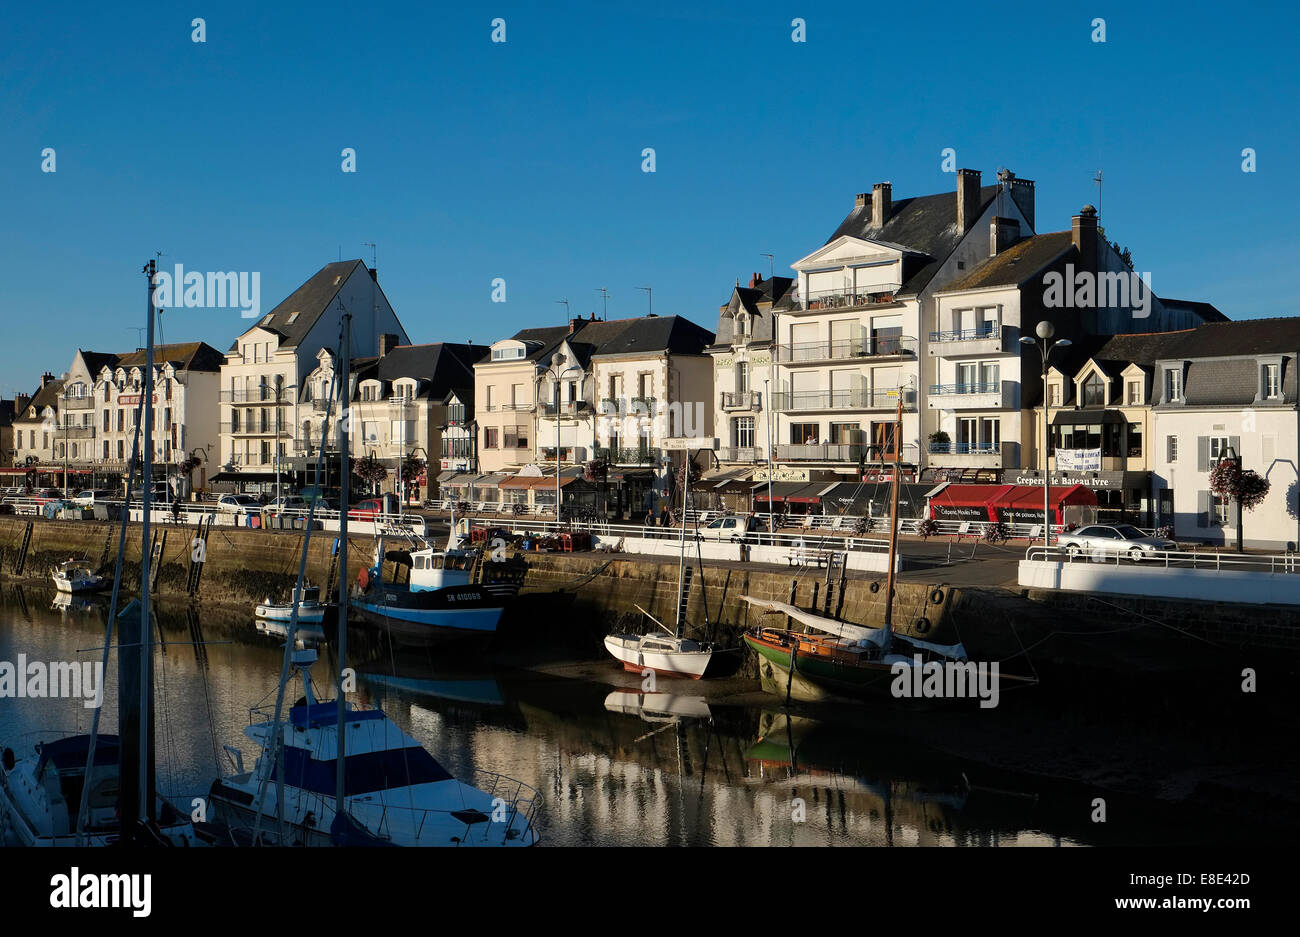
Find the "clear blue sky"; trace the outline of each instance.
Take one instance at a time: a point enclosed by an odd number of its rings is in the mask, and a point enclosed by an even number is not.
[[[1098,202],[1092,174],[1105,169],[1102,222],[1165,296],[1211,301],[1233,318],[1300,314],[1294,299],[1300,183],[1296,10],[1198,4],[865,4],[861,2],[413,4],[404,13],[376,3],[223,4],[138,6],[42,3],[7,18],[0,42],[0,258],[5,276],[0,394],[30,389],[42,370],[65,371],[77,346],[108,352],[133,348],[145,314],[142,263],[157,250],[191,270],[260,270],[266,310],[326,262],[378,252],[380,279],[414,341],[492,341],[525,326],[562,322],[564,297],[576,315],[601,309],[597,286],[610,288],[609,316],[644,314],[650,284],[657,314],[683,314],[711,328],[732,284],[775,259],[776,273],[822,244],[860,192],[889,179],[896,198],[954,189],[954,176],[939,171],[944,146],[990,181],[1000,165],[1036,181],[1038,230],[1062,230],[1084,202]],[[223,350],[249,322],[228,310],[177,310],[167,315],[167,340],[203,339]],[[490,280],[507,279],[508,303],[490,303]],[[341,149],[356,147],[358,173],[340,172]],[[490,43],[492,18],[506,18],[507,43]],[[207,43],[191,42],[191,17],[206,18]],[[56,149],[57,173],[40,172],[42,147]],[[657,173],[641,172],[641,149],[657,149]],[[1242,148],[1256,148],[1258,172],[1241,172]],[[791,42],[792,18],[807,20],[807,43]],[[1093,17],[1106,18],[1106,43],[1091,42]]]

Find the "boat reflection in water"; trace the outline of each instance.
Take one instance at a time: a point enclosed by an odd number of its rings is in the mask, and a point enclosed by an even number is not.
[[[53,595],[50,606],[51,610],[57,612],[66,617],[68,613],[83,614],[106,610],[106,598],[95,594],[56,591]]]

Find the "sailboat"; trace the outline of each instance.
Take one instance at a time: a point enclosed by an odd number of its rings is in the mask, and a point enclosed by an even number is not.
[[[761,684],[766,691],[785,697],[809,701],[877,695],[889,696],[900,667],[921,668],[933,662],[965,663],[969,658],[962,643],[943,645],[896,633],[891,623],[898,551],[898,511],[901,450],[896,443],[891,493],[890,532],[884,618],[881,627],[860,625],[812,613],[788,604],[746,595],[741,598],[749,604],[782,615],[805,626],[802,632],[762,625],[745,631],[744,642],[758,655]],[[902,398],[900,394],[894,427],[894,440],[902,439]],[[1028,679],[1000,673],[999,679],[1006,682]]]
[[[486,791],[459,781],[379,709],[360,709],[345,700],[348,680],[348,511],[340,515],[338,566],[340,570],[335,700],[318,702],[308,673],[317,656],[314,649],[296,649],[300,604],[292,605],[275,705],[269,712],[255,707],[252,713],[264,717],[244,731],[263,750],[251,771],[244,770],[242,753],[230,749],[236,772],[213,782],[208,797],[218,820],[238,838],[257,844],[402,846],[533,845],[538,840],[532,822],[542,800],[535,790],[513,779],[484,772]],[[351,315],[344,312],[340,342],[340,399],[347,399]],[[349,435],[345,428],[340,434],[341,503],[348,504]],[[302,594],[311,539],[313,503],[300,558],[295,595]],[[285,693],[295,671],[302,677],[303,696],[284,717]],[[323,425],[317,475],[323,475],[324,444],[334,393],[332,387]]]
[[[154,651],[150,587],[152,550],[142,548],[140,596],[118,614],[128,518],[124,513],[119,532],[117,560],[101,664],[105,671],[117,626],[119,736],[98,733],[101,707],[95,708],[90,733],[39,743],[32,756],[19,758],[10,747],[0,752],[0,839],[36,846],[139,844],[144,845],[197,845],[201,842],[189,816],[157,794],[155,783],[155,746],[153,680]],[[143,478],[151,479],[153,464],[153,420],[152,394],[141,394],[136,424],[143,427]],[[144,266],[149,286],[145,380],[153,381],[156,260]],[[150,544],[152,484],[144,484],[141,545]],[[142,444],[139,434],[134,438],[127,482],[130,489]]]
[[[643,609],[643,614],[667,634],[652,633],[643,635],[628,633],[613,633],[605,636],[604,643],[609,653],[622,664],[626,671],[640,673],[649,670],[661,675],[701,679],[713,655],[713,644],[684,637],[687,597],[686,591],[685,540],[687,505],[689,494],[691,455],[689,450],[685,450],[679,569],[676,620],[675,630],[669,629]]]

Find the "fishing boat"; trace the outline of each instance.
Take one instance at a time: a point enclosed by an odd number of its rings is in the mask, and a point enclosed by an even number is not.
[[[69,558],[50,571],[56,588],[59,592],[72,594],[99,591],[111,582],[107,577],[98,575],[88,561]]]
[[[301,595],[301,599],[296,602],[299,623],[319,623],[323,621],[328,604],[321,601],[320,587],[308,585],[300,593],[295,589],[295,595]],[[295,602],[273,603],[269,597],[264,602],[256,606],[256,617],[265,621],[287,622],[293,616]]]
[[[91,735],[79,735],[37,744],[31,757],[20,758],[8,747],[0,755],[0,844],[41,847],[114,845],[122,839],[118,811],[120,747],[117,735],[99,734],[94,747],[94,765],[86,782]],[[156,829],[165,844],[179,846],[200,845],[189,816],[159,796]],[[87,788],[87,804],[80,834],[76,824],[83,788]]]
[[[899,451],[896,446],[891,488],[890,533],[883,621],[879,627],[861,625],[809,612],[789,604],[745,595],[741,598],[750,604],[805,626],[801,633],[786,627],[758,626],[745,632],[743,640],[759,657],[760,680],[765,691],[787,698],[807,701],[892,695],[901,674],[911,678],[934,670],[934,665],[965,665],[969,658],[963,643],[941,644],[894,632],[892,612],[898,552]],[[894,428],[894,439],[902,439],[902,399],[900,395]],[[997,682],[1033,680],[998,672]]]
[[[689,493],[691,454],[687,449],[684,461],[683,512],[680,539],[679,573],[675,629],[670,629],[641,608],[642,613],[665,633],[638,634],[625,632],[608,634],[604,640],[605,649],[629,672],[642,673],[648,670],[664,676],[700,679],[706,671],[714,653],[713,644],[684,637],[689,578],[686,563],[686,521]]]
[[[374,565],[360,572],[350,603],[363,620],[387,633],[395,643],[410,646],[432,646],[446,644],[486,644],[496,633],[507,602],[521,590],[527,571],[527,563],[520,557],[505,558],[503,544],[496,549],[465,548],[453,512],[448,543],[445,549],[437,549],[422,537],[410,535],[419,548],[384,551],[384,537],[378,538]],[[394,564],[393,576],[386,581],[383,574],[385,560]]]
[[[480,788],[458,780],[426,750],[379,709],[361,709],[345,701],[342,721],[335,701],[317,702],[308,671],[318,655],[311,649],[293,651],[293,667],[301,676],[304,697],[288,711],[288,719],[263,718],[247,727],[244,734],[263,750],[251,771],[244,771],[242,753],[228,747],[235,764],[235,774],[214,780],[208,796],[220,825],[247,832],[261,825],[263,843],[315,846],[341,842],[348,844],[407,846],[532,846],[538,841],[533,821],[541,799],[536,791],[519,781],[483,771],[474,776]],[[343,757],[346,786],[341,817],[335,806],[338,758]],[[283,772],[274,771],[277,748],[283,760]],[[271,714],[255,707],[254,716]],[[340,720],[346,727],[341,740]]]

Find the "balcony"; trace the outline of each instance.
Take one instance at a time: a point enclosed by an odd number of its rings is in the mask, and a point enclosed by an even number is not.
[[[575,417],[585,413],[591,408],[586,400],[566,401],[558,405],[552,402],[542,404],[542,410],[543,416],[551,418],[559,417]]]
[[[774,395],[774,407],[781,412],[845,410],[895,409],[901,392],[903,396],[903,406],[905,411],[915,410],[915,391],[909,387],[880,390],[782,392]]]
[[[88,410],[93,408],[95,402],[93,396],[70,396],[63,399],[62,404],[64,410]]]
[[[811,364],[850,359],[902,357],[914,357],[916,353],[916,339],[903,336],[879,337],[874,339],[864,336],[856,339],[787,344],[777,345],[777,360],[788,365]]]
[[[258,387],[250,390],[224,390],[219,392],[219,400],[224,403],[275,402],[275,394],[273,388],[269,387],[263,388]]]
[[[898,287],[883,288],[849,287],[808,293],[807,297],[793,296],[795,308],[802,311],[825,310],[839,310],[897,303],[895,296]]]
[[[604,460],[615,465],[653,465],[658,463],[660,458],[660,450],[654,448],[596,447],[595,456],[597,460]]]
[[[277,435],[272,423],[264,426],[260,424],[244,424],[220,423],[218,431],[222,434],[249,436],[273,436]],[[292,435],[290,428],[286,424],[279,432],[280,437],[287,437]]]
[[[927,349],[930,356],[939,357],[958,357],[966,355],[985,355],[1002,353],[1004,349],[1000,327],[995,322],[975,329],[929,332]]]
[[[775,457],[778,462],[805,461],[828,462],[844,462],[857,463],[868,447],[865,443],[845,444],[813,444],[799,444],[779,445],[775,446]]]
[[[717,458],[722,462],[756,463],[766,460],[766,455],[764,451],[756,447],[722,447],[717,450]]]
[[[930,409],[950,410],[955,409],[999,409],[1003,407],[1003,384],[1000,380],[992,382],[947,384],[930,385],[928,405]]]
[[[633,397],[630,401],[630,408],[633,413],[642,413],[648,416],[653,416],[655,412],[656,398],[652,397]]]
[[[930,442],[929,447],[929,464],[938,467],[968,467],[993,468],[1018,465],[1017,443],[983,442]]]
[[[762,409],[760,393],[751,391],[744,392],[722,392],[720,396],[720,408],[725,411],[758,411]]]
[[[311,404],[313,411],[322,413],[326,411],[330,404],[330,400],[326,399],[314,399]]]
[[[78,426],[76,427],[62,427],[58,431],[57,439],[76,440],[94,438],[96,429],[92,426]]]

